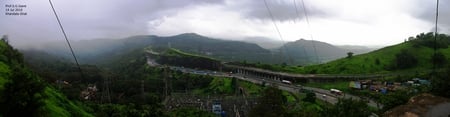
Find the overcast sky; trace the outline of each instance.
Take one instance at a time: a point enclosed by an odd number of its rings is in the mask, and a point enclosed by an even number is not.
[[[192,32],[211,37],[226,39],[240,40],[250,37],[265,37],[277,40],[281,40],[266,8],[263,0],[52,0],[59,16],[70,40],[79,40],[105,38],[112,38],[116,39],[136,35],[151,35],[168,36]],[[283,41],[293,41],[301,38],[310,39],[312,34],[313,39],[339,45],[390,45],[402,42],[408,37],[423,32],[433,31],[436,0],[303,0],[309,18],[310,26],[307,25],[301,0],[267,0],[267,4],[281,33]],[[9,34],[10,42],[16,45],[32,44],[44,41],[62,40],[63,37],[51,8],[47,0],[0,0],[2,14],[0,14],[0,35]],[[440,0],[439,33],[450,34],[450,2],[446,0]],[[5,15],[6,4],[23,4],[28,6],[23,10],[29,14],[25,16],[15,16]]]

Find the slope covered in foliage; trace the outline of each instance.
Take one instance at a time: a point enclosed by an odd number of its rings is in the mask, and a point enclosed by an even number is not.
[[[214,70],[218,70],[220,66],[221,62],[218,60],[211,58],[197,55],[186,53],[176,49],[170,48],[161,53],[158,57],[157,55],[156,63],[157,62],[161,64],[165,64],[175,66],[182,66],[192,68],[196,68]]]
[[[1,116],[92,116],[86,112],[84,107],[77,103],[71,101],[42,80],[38,75],[34,73],[25,65],[23,55],[7,43],[3,38],[0,42],[0,112]]]
[[[428,71],[433,68],[433,62],[437,62],[437,67],[442,67],[446,65],[449,58],[450,52],[450,48],[447,47],[450,41],[450,37],[446,35],[442,34],[438,35],[436,44],[437,48],[437,52],[434,56],[434,33],[429,33],[425,34],[423,33],[414,37],[410,37],[408,40],[403,43],[387,47],[368,53],[354,56],[350,56],[327,63],[323,64],[310,66],[306,66],[301,73],[335,74],[359,74],[382,73],[393,71],[400,72],[404,71],[405,72]]]

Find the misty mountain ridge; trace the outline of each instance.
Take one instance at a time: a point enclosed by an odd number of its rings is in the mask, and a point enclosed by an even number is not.
[[[287,43],[283,46],[273,50],[276,51],[281,51],[284,55],[285,56],[293,60],[289,60],[295,63],[322,63],[341,58],[346,57],[348,52],[351,52],[355,54],[359,54],[366,53],[371,51],[372,50],[368,48],[363,46],[337,46],[324,42],[312,40],[311,40],[300,39],[293,42],[289,42]]]
[[[227,40],[207,37],[193,33],[178,34],[180,35],[168,36],[141,35],[120,39],[98,39],[74,41],[71,44],[78,58],[81,63],[97,64],[100,63],[106,59],[120,56],[137,49],[142,49],[146,47],[159,48],[175,48],[186,52],[203,55],[219,59],[223,61],[240,61],[257,62],[273,64],[279,64],[284,62],[290,64],[299,65],[311,64],[315,58],[314,50],[312,45],[312,41],[301,39],[294,42],[289,42],[284,45],[286,47],[287,51],[294,61],[292,62],[287,62],[286,56],[285,52],[280,53],[281,43],[271,39],[255,37],[246,41],[253,39],[253,42],[265,42],[269,45],[272,41],[279,45],[280,47],[271,50],[264,48],[257,44],[249,42]],[[324,42],[314,41],[318,55],[321,61],[327,61],[345,57],[348,50],[343,49]],[[39,49],[48,53],[60,56],[67,58],[71,58],[72,56],[66,43],[62,41],[48,43]]]
[[[284,43],[281,41],[276,40],[264,37],[248,37],[244,39],[241,41],[252,43],[254,43],[262,47],[262,48],[269,49],[273,49],[278,48],[282,46],[283,46]]]

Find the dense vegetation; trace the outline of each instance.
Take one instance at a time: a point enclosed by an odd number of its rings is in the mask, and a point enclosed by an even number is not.
[[[212,113],[192,108],[182,108],[169,112],[165,112],[161,103],[165,96],[164,90],[190,92],[201,95],[214,95],[229,96],[241,94],[255,96],[259,96],[258,105],[250,112],[250,116],[339,116],[343,115],[350,116],[368,116],[372,110],[363,102],[351,100],[339,100],[337,105],[328,105],[316,100],[314,92],[304,92],[300,94],[287,93],[271,87],[263,88],[252,83],[239,81],[235,78],[222,78],[178,72],[174,72],[165,67],[151,67],[147,65],[147,53],[143,46],[138,48],[127,47],[113,50],[118,52],[113,55],[105,55],[101,58],[93,59],[96,57],[84,60],[92,62],[99,62],[94,65],[82,64],[80,72],[77,66],[65,58],[56,56],[43,51],[23,50],[24,57],[3,40],[0,44],[0,113],[4,116],[16,115],[21,116],[151,116],[212,116]],[[288,66],[286,62],[278,65],[245,62],[231,64],[254,67],[278,71],[296,73],[359,74],[401,72],[424,76],[433,66],[433,62],[437,64],[438,71],[431,77],[432,82],[431,92],[441,96],[450,97],[448,83],[449,85],[450,68],[447,63],[450,52],[448,46],[450,37],[440,34],[438,38],[438,53],[433,54],[433,34],[428,33],[409,38],[405,43],[384,48],[371,53],[360,55],[354,55],[347,53],[348,57],[325,64],[309,66]],[[166,49],[156,56],[158,62],[170,65],[215,70],[220,68],[220,61],[212,58],[192,54],[171,48]],[[347,81],[330,84],[311,84],[305,85],[329,89],[331,87],[354,93],[360,93],[378,101],[385,106],[384,111],[406,102],[407,99],[417,93],[403,92],[397,92],[386,95],[379,95],[366,92],[353,92],[346,87]],[[91,98],[87,99],[80,97],[80,93],[91,86],[95,86],[99,89]],[[197,39],[198,35],[188,34],[179,36]],[[178,41],[180,37],[167,37]],[[69,84],[60,84],[64,80]],[[159,45],[164,45],[162,40]],[[185,46],[174,44],[173,46]],[[429,91],[427,88],[422,91]],[[166,83],[170,87],[165,87]]]
[[[161,64],[165,64],[175,66],[181,66],[191,68],[195,68],[213,70],[219,70],[221,66],[221,62],[218,60],[206,57],[190,54],[186,53],[176,49],[170,48],[163,52],[158,56],[157,57],[156,62]]]
[[[204,89],[208,89],[213,79],[218,79],[208,76],[188,74],[180,72],[173,72],[166,68],[151,67],[147,65],[146,52],[142,49],[136,49],[129,52],[117,55],[117,57],[110,58],[99,67],[92,65],[81,65],[82,76],[76,65],[63,58],[59,58],[53,55],[40,51],[24,50],[27,64],[36,72],[41,75],[46,77],[41,78],[52,84],[60,90],[72,100],[76,100],[83,102],[88,111],[96,116],[175,116],[172,114],[164,112],[161,102],[164,97],[164,77],[169,78],[169,91]],[[80,92],[86,89],[89,86],[97,86],[99,90],[95,95],[87,100],[80,97]],[[196,114],[203,113],[207,115],[211,113],[196,110],[188,109],[175,110],[176,115]],[[201,56],[186,54],[176,50],[171,50],[176,53],[164,53],[173,56],[182,56],[194,57],[190,59],[197,59]],[[62,85],[54,81],[67,81],[71,85]],[[108,92],[106,84],[108,82],[109,92],[109,97],[106,97]],[[215,92],[219,90],[213,89],[208,92]],[[206,58],[208,61],[213,59]],[[64,112],[59,109],[58,112]],[[142,85],[143,87],[144,92],[142,92]]]
[[[284,117],[303,116],[314,117],[338,117],[342,116],[351,117],[356,117],[369,116],[373,110],[369,108],[365,102],[349,99],[339,99],[337,104],[333,105],[325,104],[317,100],[314,93],[306,90],[306,96],[301,99],[300,103],[297,102],[293,105],[289,105],[293,103],[289,101],[288,96],[284,95],[282,91],[273,87],[267,87],[262,93],[262,95],[259,99],[259,103],[251,111],[249,117],[271,117],[275,116]]]
[[[84,110],[87,109],[81,104],[69,100],[45,82],[35,73],[30,70],[25,64],[22,54],[8,44],[6,40],[2,39],[0,42],[0,71],[0,112],[2,116],[92,116]]]
[[[425,34],[421,33],[415,37],[410,37],[408,41],[397,45],[386,47],[370,53],[354,56],[350,58],[345,58],[334,61],[329,63],[318,65],[305,67],[304,73],[315,73],[338,74],[359,74],[376,73],[380,73],[392,71],[414,71],[427,71],[432,68],[433,64],[433,58],[435,58],[436,62],[443,63],[449,58],[446,55],[450,54],[450,49],[446,46],[448,46],[450,40],[449,36],[443,34],[439,34],[437,38],[437,48],[438,56],[434,57],[434,53],[433,48],[430,43],[434,43],[434,33],[429,33]]]

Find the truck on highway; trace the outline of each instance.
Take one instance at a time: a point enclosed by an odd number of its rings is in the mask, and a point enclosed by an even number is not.
[[[282,80],[282,83],[291,85],[293,83],[291,81],[287,80]]]
[[[337,95],[342,95],[342,91],[335,89],[330,89],[330,93]]]

